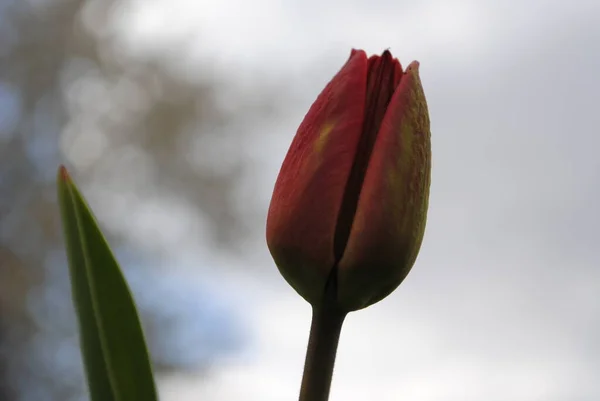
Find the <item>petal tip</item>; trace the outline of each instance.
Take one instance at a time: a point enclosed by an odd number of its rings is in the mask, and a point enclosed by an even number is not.
[[[365,51],[360,49],[353,48],[352,47],[351,52],[349,59],[351,59],[355,57],[361,57],[365,59],[367,59],[367,56]]]
[[[407,72],[410,71],[414,71],[418,73],[419,71],[420,64],[419,62],[415,60],[416,61],[412,61],[407,68]]]

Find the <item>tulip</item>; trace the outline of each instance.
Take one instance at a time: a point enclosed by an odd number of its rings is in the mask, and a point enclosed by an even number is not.
[[[308,111],[293,140],[276,181],[267,219],[267,244],[280,273],[301,296],[314,306],[327,302],[340,311],[347,312],[364,308],[381,300],[395,290],[406,277],[416,260],[424,235],[429,196],[431,161],[430,131],[427,105],[419,77],[419,64],[415,60],[404,71],[399,61],[386,51],[380,56],[367,57],[364,51],[353,50],[347,62],[328,84]]]

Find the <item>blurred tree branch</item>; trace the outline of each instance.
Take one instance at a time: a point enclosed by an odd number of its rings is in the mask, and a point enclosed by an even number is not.
[[[100,26],[111,26],[111,16],[126,0],[87,2],[80,0],[50,0],[43,2],[0,0],[0,399],[7,401],[30,399],[38,390],[56,400],[78,399],[80,388],[78,378],[49,376],[28,358],[35,350],[33,344],[51,328],[43,327],[32,313],[31,300],[48,282],[48,275],[55,269],[67,269],[49,262],[62,245],[55,201],[54,176],[56,166],[66,158],[80,182],[118,200],[126,196],[139,202],[157,199],[168,202],[171,196],[191,205],[198,218],[198,225],[206,225],[213,245],[233,251],[238,240],[248,234],[233,201],[241,172],[246,164],[240,129],[246,116],[267,115],[274,110],[270,95],[264,93],[259,103],[256,95],[230,99],[225,109],[218,99],[219,92],[227,82],[200,69],[193,82],[170,71],[167,64],[173,53],[136,58],[125,55],[114,35],[96,36],[86,25],[83,16]],[[133,244],[125,227],[130,224],[117,215],[109,229],[111,243],[121,247]],[[59,316],[70,311],[51,310]],[[148,312],[147,321],[152,322],[152,312]],[[151,251],[160,255],[160,247]],[[228,154],[218,154],[225,148]],[[161,326],[150,323],[149,328]]]

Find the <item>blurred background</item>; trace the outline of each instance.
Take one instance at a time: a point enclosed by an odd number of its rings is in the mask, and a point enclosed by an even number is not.
[[[75,0],[0,0],[0,401],[87,401],[53,182],[59,162],[67,165],[95,212],[126,273],[141,312],[157,374],[162,400],[277,401],[297,399],[310,320],[310,307],[280,278],[263,241],[265,219],[274,180],[298,124],[323,86],[345,62],[352,46],[377,54],[388,47],[405,65],[417,58],[432,120],[433,174],[428,228],[418,263],[401,287],[383,302],[348,316],[341,339],[330,400],[494,401],[590,401],[600,399],[600,252],[599,248],[600,142],[600,3],[596,0],[545,0],[307,1]]]

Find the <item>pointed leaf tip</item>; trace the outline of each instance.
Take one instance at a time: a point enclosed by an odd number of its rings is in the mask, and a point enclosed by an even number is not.
[[[65,166],[64,165],[60,165],[58,171],[58,178],[63,181],[70,181],[70,176]]]

